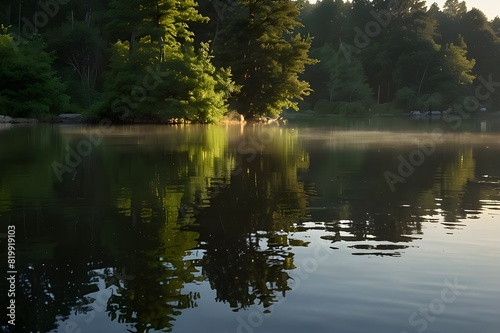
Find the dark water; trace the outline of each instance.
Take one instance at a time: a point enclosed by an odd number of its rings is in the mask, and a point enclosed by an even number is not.
[[[16,332],[214,332],[220,333],[287,332],[384,332],[500,332],[500,137],[498,124],[490,121],[472,123],[454,132],[439,122],[398,124],[398,131],[387,131],[381,123],[369,121],[336,126],[296,127],[222,126],[85,128],[68,126],[0,127],[0,234],[2,271],[7,272],[7,236],[9,224],[16,227]],[[8,285],[3,281],[0,289],[3,309],[8,305]],[[2,316],[2,328],[9,332],[8,316]]]

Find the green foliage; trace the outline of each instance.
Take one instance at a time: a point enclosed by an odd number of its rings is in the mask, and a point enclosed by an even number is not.
[[[108,25],[108,29],[121,29],[129,34],[127,41],[119,40],[113,45],[109,71],[105,84],[106,98],[100,108],[103,115],[126,120],[134,117],[151,118],[158,120],[165,118],[181,118],[200,123],[211,123],[219,121],[227,111],[227,98],[236,88],[231,80],[231,73],[229,69],[218,69],[212,63],[207,44],[202,44],[197,51],[192,44],[193,34],[188,28],[188,22],[197,22],[206,20],[196,10],[194,1],[167,1],[155,2],[139,1],[125,5],[119,1],[112,1],[110,15],[113,19]]]
[[[500,68],[497,60],[500,55],[500,39],[498,38],[482,12],[474,8],[463,16],[460,22],[462,29],[460,33],[467,45],[469,58],[475,59],[477,63],[474,69],[474,74],[486,76],[490,74],[494,74],[496,78],[500,76]]]
[[[311,54],[321,60],[321,64],[307,69],[305,75],[315,92],[305,100],[313,105],[319,100],[340,101],[352,101],[351,90],[360,95],[355,100],[376,100],[382,104],[391,103],[402,110],[424,108],[442,108],[461,100],[473,91],[476,77],[500,77],[500,67],[497,60],[500,55],[499,20],[488,22],[483,13],[476,9],[468,11],[465,3],[457,0],[448,0],[442,11],[436,4],[426,7],[426,2],[421,0],[393,2],[385,0],[363,1],[324,0],[311,4],[306,4],[300,17],[306,26],[300,31],[315,38]],[[500,95],[494,92],[489,102],[493,103]],[[344,57],[336,53],[332,50],[342,50]],[[389,10],[391,4],[398,9]]]
[[[69,98],[65,94],[65,88],[52,67],[54,56],[46,51],[46,45],[38,35],[16,46],[13,37],[8,34],[3,26],[0,36],[0,78],[0,113],[13,117],[34,117],[44,119],[55,113],[63,111],[68,106]]]
[[[185,61],[188,65],[186,75],[184,75],[187,95],[181,101],[184,107],[185,113],[185,118],[196,122],[205,123],[214,123],[220,121],[224,116],[227,111],[227,99],[230,95],[238,90],[231,78],[231,73],[230,69],[218,69],[210,62],[213,57],[209,55],[208,44],[202,44],[202,47],[198,50],[198,54],[194,54],[192,48],[190,54],[185,55]]]
[[[467,47],[461,35],[459,39],[458,45],[452,44],[446,44],[443,50],[443,68],[446,73],[450,75],[451,78],[455,78],[459,84],[471,84],[474,80],[477,77],[471,73],[476,63],[475,59],[469,60],[467,57]]]
[[[316,114],[333,114],[335,111],[335,104],[330,101],[326,99],[321,99],[316,102],[314,106],[314,110]]]
[[[367,81],[362,64],[358,59],[347,59],[342,49],[335,51],[330,45],[325,45],[318,51],[317,56],[321,62],[321,67],[329,73],[330,79],[327,85],[330,93],[329,100],[333,101],[358,102],[370,103],[373,94],[372,90],[366,82]]]
[[[208,44],[202,44],[199,50],[195,51],[192,47],[186,49],[181,60],[166,61],[165,68],[176,68],[171,71],[173,77],[172,81],[160,86],[152,95],[159,101],[171,101],[170,106],[160,112],[166,113],[198,123],[214,123],[220,121],[227,112],[227,98],[237,89],[231,79],[231,71],[228,69],[217,69],[211,62],[212,56],[210,56],[208,49]],[[165,95],[165,91],[171,92]],[[156,105],[162,105],[157,102]]]
[[[447,0],[444,5],[444,6],[443,10],[444,14],[453,19],[459,19],[467,12],[467,8],[465,0],[460,2],[458,0]]]
[[[50,30],[45,34],[50,49],[55,51],[58,58],[55,64],[68,86],[68,92],[72,95],[74,103],[83,108],[90,108],[96,101],[99,94],[97,90],[104,68],[103,61],[106,44],[98,27],[89,23],[91,22],[73,20],[65,22],[58,27]]]
[[[218,42],[215,46],[216,61],[220,64],[230,62],[236,83],[241,86],[241,91],[235,96],[234,101],[237,110],[249,118],[259,115],[275,116],[285,109],[297,109],[297,101],[310,93],[309,84],[298,77],[304,72],[306,65],[316,63],[307,56],[312,39],[308,37],[304,38],[299,34],[294,34],[294,29],[301,26],[297,19],[299,15],[299,8],[297,3],[293,1],[247,0],[237,1],[237,10],[232,11],[230,19],[221,33]]]
[[[328,1],[319,1],[317,5],[313,6],[306,6],[301,11],[301,22],[305,25],[299,29],[304,35],[309,34],[314,37],[312,43],[312,48],[319,48],[326,44],[332,45],[336,49],[339,45],[339,41],[344,39],[352,29],[350,19],[347,15],[350,9],[350,4],[341,0],[330,0]]]
[[[374,103],[390,103],[404,110],[453,104],[472,92],[478,77],[500,78],[500,18],[490,21],[477,9],[468,10],[465,1],[447,0],[442,10],[436,3],[427,7],[424,0],[393,1],[385,0],[322,0],[312,4],[306,1],[282,0],[212,0],[200,2],[200,6],[193,0],[130,0],[73,0],[70,5],[60,5],[47,24],[35,27],[20,19],[33,17],[41,8],[10,0],[0,6],[0,24],[9,25],[10,36],[2,31],[2,89],[0,100],[2,107],[14,115],[30,115],[42,118],[53,112],[85,111],[97,118],[108,117],[118,121],[161,121],[169,118],[205,123],[218,122],[231,108],[250,118],[260,115],[275,116],[285,109],[309,108],[321,99],[333,103],[319,113],[360,114]],[[485,103],[495,106],[500,102],[500,92],[495,91]],[[398,9],[389,10],[390,3]],[[14,57],[11,48],[18,52]],[[71,96],[71,106],[66,95]]]
[[[396,92],[395,99],[396,104],[397,104],[404,108],[412,110],[412,109],[416,108],[418,95],[417,97],[417,90],[416,86],[411,86],[413,87],[404,87],[400,89]]]
[[[440,93],[436,92],[437,93],[431,93],[421,96],[417,99],[417,104],[416,102],[417,109],[423,112],[442,109],[447,105],[443,103],[443,97]]]
[[[494,20],[490,23],[493,31],[499,39],[500,37],[500,17],[498,16],[496,16]]]

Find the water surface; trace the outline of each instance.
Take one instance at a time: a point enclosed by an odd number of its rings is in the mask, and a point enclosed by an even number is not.
[[[16,225],[17,256],[16,327],[19,332],[310,332],[498,332],[500,327],[500,243],[500,136],[497,122],[473,123],[455,131],[440,123],[407,123],[389,131],[382,120],[331,126],[299,127],[241,126],[127,126],[108,128],[72,126],[5,126],[0,129],[0,234],[6,234],[7,225]],[[5,236],[2,241],[2,258],[6,258]],[[2,284],[1,296],[7,295],[6,284]]]

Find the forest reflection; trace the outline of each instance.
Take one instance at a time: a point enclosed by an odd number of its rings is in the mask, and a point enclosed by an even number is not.
[[[23,328],[28,331],[49,331],[78,314],[89,317],[99,304],[111,319],[127,325],[136,332],[171,329],[184,309],[196,307],[202,295],[189,286],[207,281],[216,294],[216,301],[225,303],[235,311],[257,304],[267,308],[289,292],[296,248],[310,245],[296,236],[313,228],[323,230],[322,238],[335,245],[347,243],[353,255],[402,256],[407,248],[424,236],[423,223],[439,223],[451,232],[467,226],[464,220],[480,214],[485,201],[500,199],[499,147],[493,134],[491,142],[475,136],[469,145],[450,139],[438,145],[434,153],[392,192],[383,177],[384,171],[397,169],[399,155],[407,156],[416,147],[413,140],[375,141],[372,132],[349,145],[338,133],[322,132],[319,141],[309,130],[251,126],[242,127],[198,126],[118,128],[104,135],[102,143],[59,183],[50,166],[53,161],[63,161],[68,147],[77,147],[90,129],[41,127],[3,131],[0,152],[4,162],[0,166],[0,224],[13,223],[18,225],[20,288],[18,309]],[[15,149],[8,142],[19,142]]]

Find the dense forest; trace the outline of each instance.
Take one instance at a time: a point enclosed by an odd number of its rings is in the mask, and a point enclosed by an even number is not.
[[[89,119],[109,118],[115,121],[178,119],[210,124],[237,112],[248,119],[263,115],[275,117],[285,110],[313,110],[318,114],[363,115],[372,110],[397,113],[413,110],[442,110],[461,104],[467,96],[476,96],[477,106],[497,111],[500,95],[496,89],[500,84],[500,67],[496,61],[500,52],[500,18],[489,21],[479,9],[468,9],[465,2],[448,0],[443,8],[418,0],[399,1],[377,0],[324,0],[312,5],[306,1],[278,0],[169,0],[47,0],[35,1],[7,0],[0,3],[0,114],[15,117],[34,117],[45,120],[59,113],[77,112],[86,114]]]

